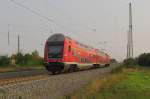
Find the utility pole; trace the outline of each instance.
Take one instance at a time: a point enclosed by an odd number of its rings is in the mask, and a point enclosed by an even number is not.
[[[20,36],[18,34],[18,55],[20,52]]]
[[[130,57],[130,50],[129,52],[130,47],[129,36],[129,31],[127,31],[127,40],[128,38],[127,43],[127,59],[131,58]]]
[[[10,45],[10,38],[9,27],[9,23],[8,25],[8,45]]]
[[[128,41],[127,42],[127,59],[132,58],[133,58],[133,38],[132,27],[133,29],[132,20],[132,6],[130,2],[129,4],[129,30],[127,34]]]
[[[10,40],[9,37],[10,39],[9,32],[8,30],[8,45],[10,45]]]

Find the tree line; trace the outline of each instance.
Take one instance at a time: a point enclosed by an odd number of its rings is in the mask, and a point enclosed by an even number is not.
[[[135,58],[126,59],[124,60],[124,64],[128,66],[135,65],[145,66],[149,66],[150,68],[150,53],[144,53]]]
[[[22,65],[32,66],[37,65],[42,65],[43,63],[43,58],[38,55],[40,54],[36,51],[31,52],[33,53],[28,53],[24,54],[20,53],[14,54],[13,55],[9,57],[7,56],[0,56],[0,66],[4,66],[15,65],[23,66]],[[143,66],[149,66],[150,68],[150,53],[144,53],[135,58],[125,59],[123,63],[125,64],[123,65],[132,66],[138,65]],[[115,62],[116,64],[116,61],[117,60],[113,59],[110,61],[113,63]]]
[[[3,66],[16,65],[22,66],[23,65],[31,66],[36,65],[42,65],[43,63],[43,58],[38,55],[40,54],[36,51],[31,52],[33,53],[28,53],[24,54],[20,53],[14,54],[9,57],[10,56],[0,56],[0,66]]]

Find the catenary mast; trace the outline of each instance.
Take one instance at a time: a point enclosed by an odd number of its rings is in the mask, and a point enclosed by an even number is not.
[[[127,42],[127,59],[132,58],[133,58],[133,40],[132,27],[133,29],[132,20],[132,6],[130,2],[129,4],[129,30],[127,34],[128,41]]]

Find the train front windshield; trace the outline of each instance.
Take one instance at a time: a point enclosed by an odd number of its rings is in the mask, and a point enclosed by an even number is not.
[[[63,45],[49,45],[48,48],[48,58],[62,58],[63,52]]]

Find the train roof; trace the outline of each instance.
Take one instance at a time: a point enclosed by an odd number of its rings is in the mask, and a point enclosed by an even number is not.
[[[60,41],[64,41],[65,37],[66,36],[60,33],[56,33],[58,34],[54,34],[50,36],[47,40],[47,42]]]
[[[47,39],[47,42],[62,41],[66,40],[64,39],[67,38],[71,40],[73,40],[73,39],[69,37],[64,35],[65,34],[60,33],[56,33],[52,35]],[[79,42],[75,40],[74,40],[78,45],[88,49],[91,50],[93,50],[95,49],[94,48],[90,46],[88,46]],[[105,53],[97,49],[96,48],[95,51],[99,51],[97,52],[102,53],[104,54]]]
[[[67,38],[71,40],[73,40],[73,39],[69,37],[64,35],[65,34],[57,33],[52,35],[48,38],[47,42],[60,41],[64,41],[65,38]],[[81,43],[75,40],[74,40],[77,44],[86,48],[94,49],[94,48]]]

